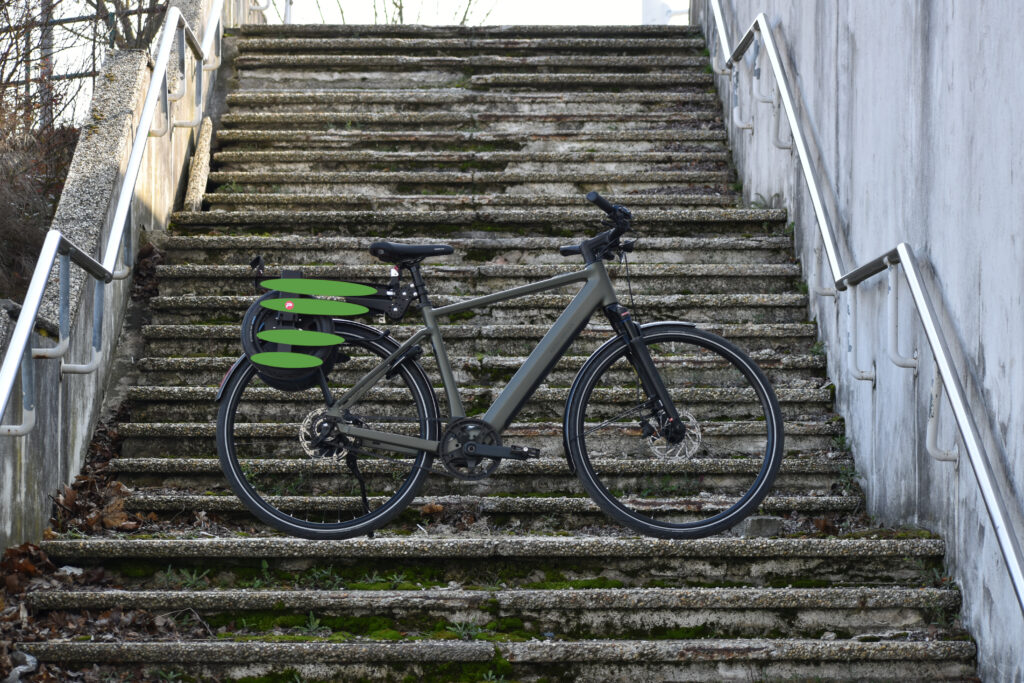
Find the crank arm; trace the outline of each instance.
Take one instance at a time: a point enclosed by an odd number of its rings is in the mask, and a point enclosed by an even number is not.
[[[471,442],[463,445],[462,450],[465,455],[492,458],[516,460],[525,460],[531,458],[539,457],[539,450],[525,447],[511,446],[496,446]]]

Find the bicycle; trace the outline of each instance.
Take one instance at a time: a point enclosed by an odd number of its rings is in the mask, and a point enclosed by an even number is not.
[[[783,421],[777,398],[764,372],[742,351],[724,339],[686,322],[637,323],[619,302],[604,261],[625,258],[635,244],[620,239],[633,228],[631,212],[593,192],[586,197],[605,212],[607,230],[578,244],[560,247],[562,256],[582,256],[584,269],[434,309],[419,266],[425,258],[454,253],[452,246],[372,243],[371,254],[411,275],[412,282],[398,288],[393,276],[386,303],[400,315],[416,300],[425,325],[400,344],[389,333],[349,319],[333,319],[334,333],[345,340],[319,370],[313,387],[287,393],[263,384],[253,363],[243,355],[226,375],[218,392],[217,448],[221,466],[234,492],[258,519],[287,534],[314,539],[337,539],[369,534],[394,519],[411,503],[433,471],[464,482],[485,480],[505,461],[527,461],[540,456],[538,448],[504,444],[502,438],[525,404],[599,309],[606,315],[614,333],[583,363],[568,392],[562,424],[562,445],[568,466],[600,509],[614,519],[643,534],[668,538],[700,538],[728,529],[758,508],[774,482],[783,454]],[[482,415],[467,416],[437,319],[501,301],[581,283],[579,291]],[[433,385],[419,358],[429,340],[450,413],[444,424]]]

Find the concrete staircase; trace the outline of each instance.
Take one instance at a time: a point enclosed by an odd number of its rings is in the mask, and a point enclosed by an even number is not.
[[[125,332],[141,349],[129,395],[131,421],[116,426],[124,443],[107,470],[130,490],[122,506],[143,523],[136,532],[66,533],[42,545],[54,563],[86,570],[70,587],[28,594],[36,618],[57,614],[83,626],[64,638],[18,645],[52,666],[135,680],[485,680],[960,679],[973,675],[974,644],[954,627],[960,595],[942,579],[943,542],[925,532],[880,529],[869,526],[818,344],[783,210],[741,207],[702,36],[693,29],[670,27],[527,27],[481,28],[252,26],[237,35],[236,75],[218,128],[206,211],[176,214],[157,274],[160,289],[139,314],[146,322]],[[561,448],[561,405],[577,368],[609,332],[596,318],[509,432],[543,451],[540,460],[506,463],[482,485],[433,477],[408,512],[370,539],[317,543],[279,536],[246,514],[221,477],[213,441],[216,384],[240,352],[238,321],[254,297],[249,259],[262,253],[271,272],[297,265],[309,276],[380,282],[387,273],[365,250],[372,238],[445,241],[457,252],[424,268],[435,302],[448,303],[576,268],[556,248],[593,234],[599,214],[582,199],[593,188],[634,210],[639,239],[631,270],[635,307],[644,319],[691,319],[747,348],[770,376],[783,405],[788,451],[777,484],[758,515],[730,535],[682,543],[635,537],[602,515],[568,472]],[[492,306],[470,319],[452,320],[445,333],[467,406],[489,404],[569,298],[556,293]],[[686,461],[666,465],[668,476],[729,480],[728,462]],[[400,339],[417,323],[413,314],[391,328]],[[266,438],[283,444],[295,435],[269,426]],[[127,619],[138,627],[129,639],[113,626]],[[623,460],[610,475],[625,476],[638,464]]]

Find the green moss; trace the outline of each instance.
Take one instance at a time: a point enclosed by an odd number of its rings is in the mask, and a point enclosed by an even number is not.
[[[299,672],[293,669],[287,669],[279,672],[273,672],[262,676],[252,677],[245,677],[237,679],[237,683],[294,683],[301,680],[305,683],[314,683],[299,674]]]
[[[477,314],[471,310],[463,311],[449,315],[448,318],[453,323],[458,321],[471,320],[476,317]]]
[[[622,588],[625,584],[621,580],[609,579],[605,577],[595,577],[597,578],[568,580],[564,579],[558,580],[549,580],[525,584],[523,588],[546,589],[577,589],[600,588]]]

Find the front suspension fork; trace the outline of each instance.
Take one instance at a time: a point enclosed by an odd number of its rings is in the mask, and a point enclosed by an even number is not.
[[[615,331],[627,344],[627,355],[639,377],[647,396],[655,398],[664,410],[667,420],[667,440],[672,443],[677,443],[685,437],[685,426],[665,386],[663,379],[654,364],[647,346],[643,342],[640,327],[633,320],[629,311],[619,303],[604,306],[603,310]]]

